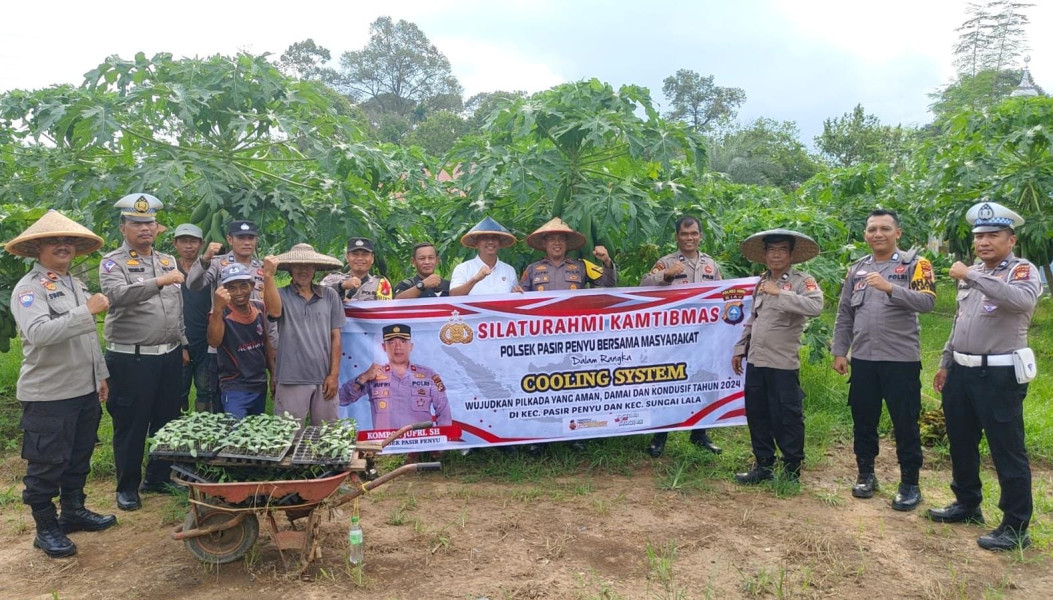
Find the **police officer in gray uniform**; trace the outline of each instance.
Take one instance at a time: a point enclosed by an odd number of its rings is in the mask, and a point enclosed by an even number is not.
[[[921,502],[919,474],[923,459],[919,431],[921,351],[917,313],[931,312],[935,304],[935,288],[932,266],[926,259],[898,249],[897,243],[902,234],[896,212],[878,209],[869,214],[864,235],[872,253],[851,265],[841,291],[832,349],[834,370],[843,375],[848,373],[848,353],[852,353],[849,399],[853,421],[858,477],[851,494],[858,498],[871,498],[878,487],[874,466],[879,447],[877,430],[884,397],[893,426],[900,472],[900,486],[891,506],[894,510],[911,511]]]
[[[702,238],[700,221],[696,217],[685,216],[678,219],[675,224],[676,234],[677,252],[664,256],[658,260],[648,275],[644,276],[640,286],[662,286],[688,284],[722,279],[720,268],[712,258],[698,250]],[[690,443],[719,455],[723,450],[711,442],[706,428],[693,429],[690,435]],[[655,433],[647,449],[651,456],[657,458],[663,453],[668,436],[667,432]]]
[[[965,217],[973,227],[974,247],[981,262],[970,267],[956,261],[949,273],[958,283],[957,310],[951,335],[943,351],[940,368],[934,378],[934,390],[941,393],[952,462],[952,488],[956,501],[944,509],[929,509],[929,517],[938,522],[985,522],[980,507],[982,496],[978,444],[985,435],[1001,489],[999,506],[1004,515],[997,529],[978,538],[978,545],[989,550],[1023,549],[1032,543],[1027,531],[1033,510],[1030,467],[1025,445],[1022,405],[1028,390],[1028,381],[1035,376],[1034,354],[1027,348],[1027,332],[1042,287],[1036,266],[1012,253],[1017,240],[1015,230],[1025,222],[1017,213],[999,204],[987,201],[974,205]]]
[[[772,479],[777,445],[782,454],[784,473],[789,479],[797,480],[804,457],[805,426],[803,411],[804,394],[799,382],[801,336],[809,318],[820,315],[823,305],[823,294],[812,275],[794,269],[791,265],[809,260],[819,254],[819,245],[807,235],[785,229],[776,229],[751,235],[741,245],[742,254],[751,261],[764,263],[768,268],[756,286],[752,311],[733,353],[732,368],[740,376],[745,365],[745,409],[755,461],[754,469],[734,476],[739,483],[753,484]]]
[[[100,402],[107,401],[109,376],[98,341],[95,315],[105,312],[110,303],[104,294],[90,294],[84,284],[68,272],[75,256],[94,253],[104,243],[100,237],[57,212],[50,211],[4,247],[9,253],[35,259],[31,269],[14,287],[10,307],[22,339],[23,361],[17,385],[17,396],[24,410],[20,426],[24,431],[22,457],[27,461],[22,502],[30,506],[37,530],[33,545],[52,558],[74,555],[76,547],[66,534],[77,530],[99,531],[116,524],[116,517],[99,515],[85,508],[84,487],[89,470],[101,415]],[[59,495],[62,513],[57,519],[53,498]]]
[[[394,297],[391,283],[384,277],[369,273],[374,263],[374,249],[372,241],[367,238],[351,237],[347,242],[346,259],[349,266],[349,273],[334,273],[324,276],[320,285],[334,289],[343,300],[357,301],[390,300]]]
[[[584,235],[571,229],[560,217],[554,217],[525,238],[527,245],[546,254],[545,258],[530,264],[524,270],[520,280],[520,287],[524,292],[574,290],[583,289],[587,286],[602,287],[614,287],[617,283],[617,270],[605,247],[600,245],[593,248],[593,255],[603,266],[587,261],[566,257],[566,252],[580,249],[587,242]],[[529,444],[526,451],[534,456],[539,456],[544,448],[541,444]],[[570,443],[571,449],[579,453],[586,449],[583,441],[579,439]]]
[[[185,280],[173,256],[156,251],[153,246],[158,229],[156,214],[164,206],[155,196],[134,192],[114,204],[122,210],[120,230],[125,240],[121,247],[105,255],[99,266],[100,285],[111,303],[105,321],[106,363],[111,374],[111,392],[107,407],[114,425],[113,443],[117,482],[117,506],[123,510],[136,510],[141,507],[140,492],[172,493],[173,487],[169,482],[169,462],[150,458],[143,478],[142,463],[146,438],[179,414],[182,368],[190,360],[184,330],[181,286]]]
[[[573,230],[558,217],[554,217],[527,237],[526,242],[532,248],[545,252],[546,257],[527,266],[520,279],[520,286],[524,292],[535,291],[550,291],[583,289],[587,286],[602,287],[613,287],[617,285],[617,270],[604,246],[596,246],[593,250],[593,256],[602,263],[602,266],[586,261],[566,257],[566,252],[580,249],[586,242],[585,236]]]

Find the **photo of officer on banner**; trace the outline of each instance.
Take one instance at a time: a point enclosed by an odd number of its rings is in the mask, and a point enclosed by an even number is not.
[[[351,405],[368,395],[370,406],[370,421],[368,425],[358,416],[359,430],[388,430],[419,422],[430,421],[440,426],[448,426],[453,424],[445,386],[439,374],[425,366],[410,363],[410,354],[413,348],[410,326],[403,324],[391,324],[382,328],[382,348],[387,357],[387,364],[372,363],[367,369],[345,382],[339,389],[339,400],[341,413],[347,412]]]

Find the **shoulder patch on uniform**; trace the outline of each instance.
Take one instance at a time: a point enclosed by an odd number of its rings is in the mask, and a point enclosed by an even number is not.
[[[604,267],[602,266],[583,259],[584,264],[587,277],[593,280],[600,278],[604,272]]]
[[[807,277],[804,282],[804,284],[806,291],[815,291],[819,289],[817,282],[813,277]]]
[[[110,273],[116,265],[116,262],[110,259],[108,259],[103,261],[102,266],[106,273]]]
[[[441,379],[441,378],[438,374],[432,375],[432,380],[436,387],[439,392],[445,392],[445,386]]]
[[[935,284],[933,271],[931,263],[926,258],[918,258],[909,285],[910,289],[935,296]]]
[[[381,299],[388,300],[392,299],[392,289],[389,281],[385,278],[381,278],[378,287],[376,295],[377,299]]]
[[[35,300],[35,293],[31,290],[23,290],[18,292],[18,298],[21,305],[27,308],[31,306]]]
[[[654,266],[651,271],[651,273],[657,273],[662,271],[666,269],[666,265],[662,261],[658,261]]]
[[[1011,280],[1015,281],[1018,280],[1026,280],[1030,278],[1030,264],[1018,264],[1014,269],[1011,276]]]

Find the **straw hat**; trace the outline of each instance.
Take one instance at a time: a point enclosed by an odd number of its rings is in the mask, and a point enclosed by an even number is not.
[[[303,265],[312,266],[319,270],[327,270],[340,269],[343,265],[338,259],[316,252],[310,244],[302,243],[294,245],[290,251],[276,256],[278,263],[278,268],[284,270],[288,270],[295,265]]]
[[[765,264],[765,238],[771,236],[786,236],[795,238],[795,243],[791,255],[791,263],[794,264],[808,261],[818,255],[820,251],[818,244],[813,239],[806,235],[798,232],[786,229],[773,229],[754,234],[748,237],[740,246],[742,254],[750,261]]]
[[[567,250],[571,251],[579,249],[584,245],[586,240],[584,235],[572,229],[559,217],[555,217],[527,236],[526,241],[527,245],[539,251],[545,251],[544,240],[545,235],[552,233],[562,233],[567,235]]]
[[[507,248],[513,246],[517,241],[515,236],[509,232],[509,230],[488,216],[487,216],[461,238],[461,244],[469,248],[475,248],[477,244],[477,237],[488,235],[493,235],[500,238],[500,248]]]
[[[37,258],[39,254],[39,239],[52,237],[76,237],[75,249],[77,255],[91,254],[103,246],[103,239],[85,227],[64,216],[56,210],[50,210],[18,236],[6,243],[4,247],[7,252],[24,257]]]

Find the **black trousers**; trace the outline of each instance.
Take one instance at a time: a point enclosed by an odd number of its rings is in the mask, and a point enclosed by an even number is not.
[[[76,398],[53,401],[22,402],[23,413],[20,425],[24,432],[22,456],[28,463],[24,481],[23,502],[37,511],[52,505],[54,496],[82,490],[90,470],[90,462],[97,439],[97,432],[101,416],[100,402],[96,391]]]
[[[110,375],[110,397],[107,403],[107,409],[113,420],[113,443],[117,480],[117,491],[136,491],[143,479],[142,468],[146,438],[165,424],[179,415],[182,373],[182,353],[179,347],[164,355],[141,355],[107,352],[106,360]],[[171,462],[150,459],[146,466],[145,481],[152,484],[168,482]]]
[[[799,384],[798,371],[755,366],[748,363],[745,374],[745,408],[752,449],[758,465],[768,467],[774,464],[777,446],[782,454],[784,463],[799,466],[804,459],[804,447],[805,425],[803,411],[804,393]]]
[[[980,458],[978,447],[982,433],[986,435],[1001,490],[999,505],[1004,514],[1002,524],[1020,530],[1028,526],[1033,510],[1030,466],[1024,443],[1023,404],[1029,385],[1017,383],[1013,367],[964,367],[956,364],[951,367],[942,394],[942,404],[945,415],[952,463],[952,489],[959,504],[970,507],[978,506],[982,499],[981,481],[979,476]]]
[[[855,455],[862,471],[868,466],[872,471],[874,458],[879,454],[878,428],[883,398],[887,407],[893,426],[896,444],[897,457],[903,483],[918,485],[918,474],[923,460],[918,420],[921,404],[920,362],[872,361],[852,359],[849,399],[853,421]]]

